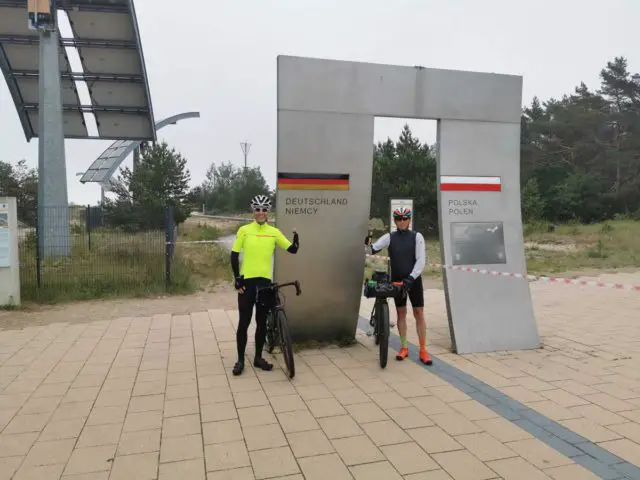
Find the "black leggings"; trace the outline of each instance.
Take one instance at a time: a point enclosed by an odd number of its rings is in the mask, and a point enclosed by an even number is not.
[[[261,301],[256,304],[256,294],[258,286],[269,286],[270,280],[266,278],[258,277],[245,280],[245,289],[244,293],[238,293],[238,299],[239,321],[236,337],[237,341],[238,361],[243,364],[247,341],[247,334],[253,312],[254,305],[256,305],[256,321],[255,344],[255,359],[261,358],[266,336],[266,323],[269,307],[267,303]],[[263,294],[260,295],[262,300]]]

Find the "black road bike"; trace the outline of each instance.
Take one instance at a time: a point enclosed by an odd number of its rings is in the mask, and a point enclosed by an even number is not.
[[[379,345],[379,359],[381,368],[386,368],[388,357],[388,346],[390,331],[390,323],[388,302],[387,298],[396,296],[398,293],[405,294],[403,282],[391,282],[390,276],[387,271],[377,270],[373,274],[371,280],[366,279],[364,285],[364,296],[367,298],[375,298],[375,301],[370,320],[370,324],[374,330],[373,334],[376,345]]]
[[[299,281],[278,284],[272,282],[269,286],[257,288],[257,295],[264,291],[267,295],[263,295],[265,301],[269,307],[269,311],[266,324],[266,343],[267,351],[271,354],[277,345],[283,354],[289,376],[292,380],[295,374],[295,370],[292,341],[280,289],[290,286],[295,286],[297,296],[301,295],[301,290]]]

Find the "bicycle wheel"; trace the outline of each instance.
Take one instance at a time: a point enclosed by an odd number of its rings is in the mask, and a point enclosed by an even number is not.
[[[280,348],[283,354],[290,378],[292,379],[295,374],[294,358],[291,337],[285,312],[281,309],[276,312],[276,324],[279,336]]]
[[[379,342],[380,365],[383,369],[387,366],[388,354],[389,326],[389,312],[388,305],[385,301],[378,306],[376,324],[377,322],[377,330]]]
[[[267,352],[271,355],[276,345],[276,339],[274,331],[275,324],[273,318],[273,312],[269,312],[266,322],[266,340]]]

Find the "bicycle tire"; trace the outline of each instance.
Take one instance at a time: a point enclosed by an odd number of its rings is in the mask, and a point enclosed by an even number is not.
[[[277,329],[279,334],[279,338],[280,348],[283,354],[290,380],[295,376],[295,367],[291,336],[286,315],[283,309],[279,309],[276,314]]]
[[[272,354],[274,349],[276,345],[276,337],[274,332],[275,324],[273,320],[273,312],[269,312],[266,322],[267,328],[266,337],[266,341],[267,353]]]
[[[383,370],[386,367],[388,359],[388,343],[390,330],[389,321],[389,311],[388,304],[385,302],[379,305],[378,316],[376,321],[378,328],[380,365]]]
[[[374,341],[375,345],[379,345],[380,339],[378,335],[378,329],[379,331],[376,314],[377,316],[377,307],[375,304],[371,315],[373,322],[369,322],[373,324],[372,328],[374,329],[373,333]]]

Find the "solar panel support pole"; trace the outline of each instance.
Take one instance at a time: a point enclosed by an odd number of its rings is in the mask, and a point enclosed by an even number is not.
[[[140,148],[138,147],[134,150],[133,155],[133,171],[135,172],[139,164],[140,158]]]
[[[70,232],[65,152],[63,122],[61,80],[59,65],[59,39],[57,28],[40,29],[39,34],[39,165],[38,200],[39,244],[41,255],[46,257],[70,255]]]

